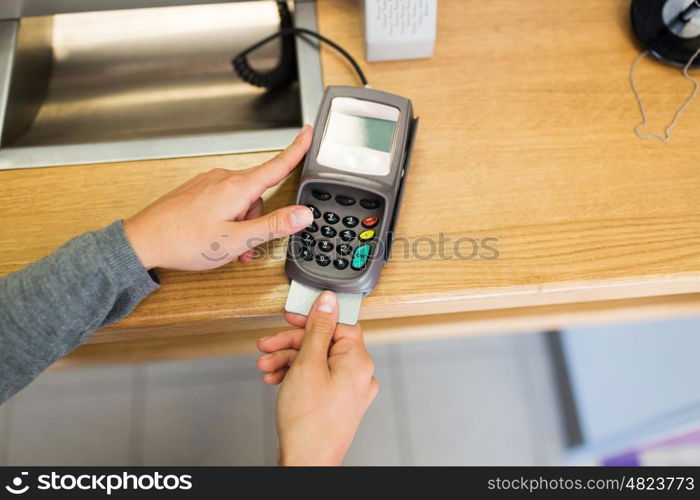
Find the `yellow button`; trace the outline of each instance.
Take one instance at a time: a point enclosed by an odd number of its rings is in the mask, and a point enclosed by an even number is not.
[[[366,241],[371,240],[374,236],[376,231],[372,230],[367,230],[360,233],[359,238],[362,241]]]

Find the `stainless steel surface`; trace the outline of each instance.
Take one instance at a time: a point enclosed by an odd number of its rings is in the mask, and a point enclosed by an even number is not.
[[[298,43],[298,61],[301,84],[270,93],[240,81],[231,70],[230,60],[237,52],[278,29],[279,18],[274,1],[252,1],[212,5],[120,10],[21,18],[15,48],[3,66],[0,53],[0,78],[12,66],[8,104],[2,121],[4,126],[0,151],[0,169],[32,167],[280,149],[289,142],[302,122],[312,122],[322,91],[319,50],[309,42]],[[260,69],[275,65],[278,55],[278,44],[272,43],[255,53],[251,62]],[[298,26],[315,27],[315,3],[302,1],[297,5],[296,22]],[[0,47],[10,44],[13,21],[0,22]]]
[[[17,39],[18,25],[18,21],[0,21],[0,135],[2,134],[3,124],[9,97],[11,79],[14,56],[14,51]]]
[[[10,144],[16,141],[32,126],[32,122],[39,111],[47,95],[49,81],[51,76],[52,60],[52,38],[53,16],[24,19],[24,29],[18,29],[13,52],[11,47],[9,52],[13,58],[13,62],[10,66],[11,71],[5,111],[2,127],[2,143]]]
[[[160,7],[202,4],[228,3],[242,0],[0,0],[0,19],[16,19],[27,16],[43,16],[57,14],[105,10],[132,9],[147,7]]]
[[[319,55],[319,42],[308,38],[295,37],[296,47],[299,69],[298,75],[300,86],[301,107],[304,122],[313,125],[324,89],[322,76],[321,61]],[[315,3],[309,0],[304,1],[298,0],[295,5],[296,21],[297,26],[317,31]]]

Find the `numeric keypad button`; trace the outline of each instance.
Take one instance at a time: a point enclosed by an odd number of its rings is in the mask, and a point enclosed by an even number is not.
[[[303,243],[309,246],[312,246],[315,242],[315,240],[313,236],[307,232],[306,233],[305,231],[300,234],[300,238]]]
[[[340,232],[340,237],[343,241],[347,242],[352,240],[355,238],[356,234],[354,231],[347,229]]]
[[[348,244],[345,243],[338,245],[336,249],[339,255],[346,256],[351,254],[353,250],[353,247]]]
[[[331,259],[328,255],[322,254],[317,254],[315,258],[317,264],[324,267],[329,265],[331,261]]]
[[[321,251],[326,252],[331,252],[333,249],[333,245],[330,241],[326,240],[320,240],[318,243],[318,247]]]
[[[321,212],[313,205],[307,205],[308,207],[312,212],[315,219],[319,218],[321,216]]]
[[[352,216],[345,216],[342,221],[344,226],[351,228],[352,228],[358,225],[359,221],[358,217]]]
[[[300,256],[304,261],[309,261],[313,260],[313,256],[309,248],[305,247],[301,249]]]
[[[329,226],[322,226],[321,229],[321,233],[324,237],[328,238],[332,238],[336,236],[337,232],[333,227]]]
[[[329,224],[335,224],[340,221],[339,220],[339,216],[336,214],[332,212],[325,212],[323,216],[325,221]]]
[[[335,268],[339,270],[343,270],[347,268],[349,264],[348,260],[343,258],[337,258],[333,260],[333,264]]]

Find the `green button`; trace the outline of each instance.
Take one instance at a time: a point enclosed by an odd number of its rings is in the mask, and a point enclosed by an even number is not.
[[[354,253],[351,265],[352,269],[358,270],[363,269],[365,266],[371,251],[371,246],[368,244],[363,244],[358,246]]]

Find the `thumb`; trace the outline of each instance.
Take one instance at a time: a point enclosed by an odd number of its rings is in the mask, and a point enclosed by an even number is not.
[[[338,303],[336,295],[330,291],[323,291],[316,300],[310,311],[305,328],[305,333],[297,360],[303,364],[307,363],[321,365],[327,368],[328,353],[329,347],[337,325],[338,307]]]
[[[233,223],[236,230],[232,231],[236,238],[236,242],[244,249],[249,249],[272,239],[285,237],[301,230],[312,223],[314,219],[313,214],[308,207],[297,205],[279,209],[265,215],[252,219]]]

